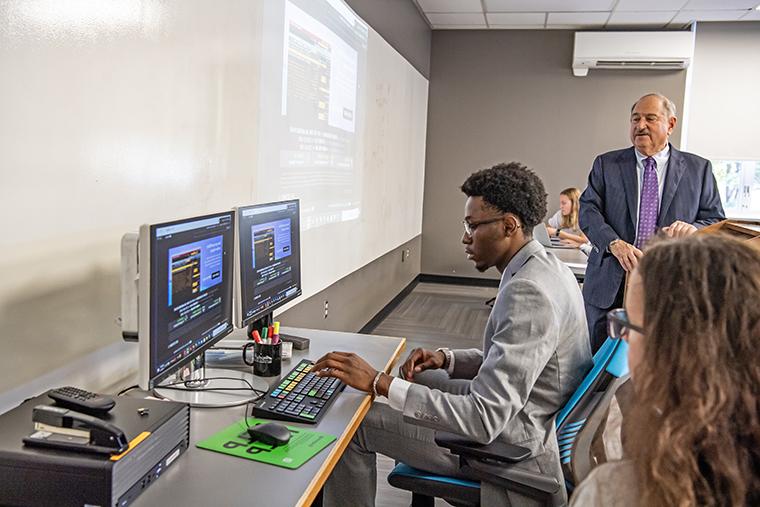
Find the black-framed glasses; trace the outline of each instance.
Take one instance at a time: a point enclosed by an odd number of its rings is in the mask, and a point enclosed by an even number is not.
[[[618,308],[607,313],[607,326],[608,336],[613,339],[620,338],[628,342],[629,332],[632,330],[642,334],[644,333],[644,329],[639,326],[631,324],[628,318],[626,310],[622,308]]]
[[[501,215],[501,216],[486,220],[471,222],[464,220],[462,221],[465,232],[470,237],[476,229],[481,225],[484,225],[496,222],[503,219],[505,215]]]

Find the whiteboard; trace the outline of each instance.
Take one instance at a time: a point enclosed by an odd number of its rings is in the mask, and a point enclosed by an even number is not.
[[[7,353],[0,354],[0,368],[10,373],[0,383],[0,392],[120,339],[118,274],[120,237],[146,223],[153,223],[229,209],[234,206],[277,200],[260,178],[260,131],[270,121],[261,115],[260,90],[262,66],[267,57],[262,46],[265,32],[283,27],[266,25],[265,1],[230,0],[220,4],[201,0],[171,1],[73,2],[9,0],[0,4],[0,19],[7,20],[0,30],[0,199],[4,233],[0,238],[0,324]],[[314,294],[421,233],[428,81],[369,27],[367,37],[362,121],[357,134],[361,148],[355,166],[361,184],[355,187],[362,211],[350,220],[307,229],[302,234],[302,265],[304,298]],[[285,1],[266,0],[268,8]]]

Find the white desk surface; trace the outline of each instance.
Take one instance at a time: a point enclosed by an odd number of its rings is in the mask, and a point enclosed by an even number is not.
[[[222,409],[191,409],[190,447],[157,481],[146,489],[134,503],[134,507],[157,506],[210,506],[265,505],[269,507],[309,505],[318,493],[372,403],[370,396],[347,386],[317,425],[286,423],[338,436],[337,440],[297,470],[290,470],[196,448],[195,443],[207,438],[233,423],[243,418],[245,410],[242,406]],[[332,350],[352,351],[358,353],[376,369],[391,371],[405,346],[405,339],[389,337],[283,327],[283,332],[310,338],[310,348],[306,350],[293,350],[293,359],[283,362],[282,375],[287,374],[303,357],[315,360]],[[279,381],[279,377],[271,377],[271,384]]]
[[[568,266],[576,277],[584,277],[586,269],[588,258],[580,249],[572,248],[555,248],[547,247],[546,250],[551,253]]]

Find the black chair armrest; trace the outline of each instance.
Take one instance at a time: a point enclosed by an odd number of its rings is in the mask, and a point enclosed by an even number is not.
[[[448,449],[454,454],[464,457],[471,457],[488,462],[505,463],[516,463],[524,460],[531,455],[531,451],[527,448],[502,442],[495,441],[488,444],[481,444],[468,440],[464,437],[455,434],[442,432],[436,432],[435,441],[437,445]]]
[[[435,443],[441,447],[449,449],[452,453],[460,456],[460,474],[472,479],[497,485],[506,489],[517,492],[540,501],[545,505],[556,507],[563,505],[565,497],[561,483],[555,477],[549,477],[520,467],[519,462],[529,458],[532,452],[525,447],[499,442],[493,442],[489,444],[481,444],[470,441],[459,435],[441,432],[436,432]]]
[[[486,463],[476,460],[467,460],[461,471],[469,476],[513,490],[522,492],[531,496],[535,496],[536,492],[551,496],[556,495],[560,489],[560,484],[556,478],[547,476],[521,468],[518,466],[508,467]]]

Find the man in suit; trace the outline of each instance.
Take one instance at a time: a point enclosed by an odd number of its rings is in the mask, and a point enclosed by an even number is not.
[[[546,215],[546,193],[540,179],[524,166],[514,162],[475,172],[461,187],[466,196],[463,243],[467,254],[480,272],[495,266],[503,276],[484,334],[482,350],[414,349],[400,369],[400,379],[377,371],[355,354],[333,351],[314,364],[320,375],[336,377],[353,387],[388,399],[388,403],[374,403],[326,484],[323,497],[327,505],[374,505],[377,452],[424,470],[446,475],[458,475],[458,458],[434,443],[435,430],[454,432],[482,444],[498,440],[530,448],[533,456],[520,466],[554,476],[563,484],[553,417],[575,390],[591,365],[583,303],[578,285],[569,268],[532,239],[532,230]],[[495,505],[507,495],[512,505],[535,505],[528,498],[484,485],[481,491],[484,505]]]
[[[702,227],[724,219],[724,213],[710,161],[696,155],[676,150],[668,141],[677,121],[674,103],[664,96],[654,93],[643,96],[632,106],[630,120],[630,136],[633,147],[602,154],[594,160],[587,186],[580,199],[580,226],[593,246],[589,256],[583,289],[590,338],[594,353],[606,339],[606,312],[622,306],[625,274],[636,267],[646,241],[660,228],[671,236],[678,237],[690,234]]]

